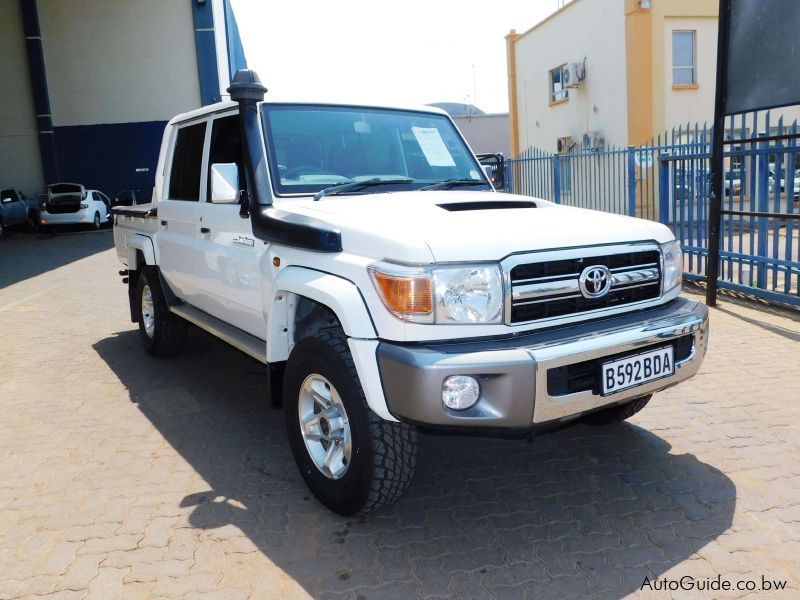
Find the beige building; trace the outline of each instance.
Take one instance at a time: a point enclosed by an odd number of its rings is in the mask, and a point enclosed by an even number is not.
[[[715,86],[718,0],[574,0],[521,35],[513,31],[506,37],[507,47],[511,151],[514,156],[531,147],[553,152],[575,145],[625,146],[641,144],[658,134],[682,125],[713,121]],[[794,118],[799,111],[787,108],[783,113]]]

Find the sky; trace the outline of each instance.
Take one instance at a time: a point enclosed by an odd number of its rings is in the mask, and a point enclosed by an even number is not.
[[[505,37],[512,28],[522,33],[558,8],[559,0],[459,0],[401,0],[397,2],[353,0],[300,0],[277,2],[258,0],[230,0],[239,26],[249,68],[255,69],[268,89],[283,98],[314,99],[322,101],[357,101],[371,104],[418,105],[444,101],[470,103],[487,112],[508,112]]]

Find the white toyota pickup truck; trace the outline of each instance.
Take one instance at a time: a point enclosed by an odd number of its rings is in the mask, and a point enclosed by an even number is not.
[[[229,90],[232,100],[172,118],[164,132],[152,204],[114,208],[114,237],[129,295],[131,320],[138,323],[145,350],[156,356],[179,352],[192,322],[269,367],[270,384],[263,394],[283,403],[288,436],[299,471],[314,495],[331,510],[344,515],[377,510],[397,500],[409,485],[416,465],[416,429],[524,435],[579,419],[600,425],[626,419],[643,408],[653,393],[693,376],[699,369],[708,345],[707,309],[702,304],[681,297],[682,254],[669,229],[654,222],[562,206],[534,198],[497,193],[448,115],[434,108],[407,110],[380,107],[264,101],[266,90],[252,71],[239,71]]]

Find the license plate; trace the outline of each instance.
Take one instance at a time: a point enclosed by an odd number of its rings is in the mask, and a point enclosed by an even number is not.
[[[603,395],[611,394],[626,389],[640,385],[644,383],[674,374],[673,346],[670,345],[632,356],[607,362],[602,364],[602,390]]]

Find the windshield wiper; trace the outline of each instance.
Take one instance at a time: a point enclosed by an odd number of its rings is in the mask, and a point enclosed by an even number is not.
[[[324,188],[317,192],[313,197],[316,202],[326,195],[335,195],[350,191],[386,184],[395,184],[410,183],[414,179],[409,178],[383,179],[379,177],[360,181],[338,184]]]
[[[449,189],[453,187],[461,186],[490,185],[485,180],[463,179],[448,179],[424,186],[418,189],[421,191],[432,190]]]

